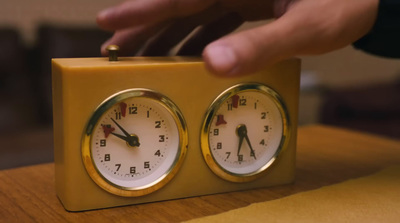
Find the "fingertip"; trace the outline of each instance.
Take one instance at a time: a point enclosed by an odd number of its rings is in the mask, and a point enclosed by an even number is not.
[[[112,43],[112,39],[110,39],[108,40],[101,45],[100,50],[102,56],[108,56],[109,54],[107,48],[108,46],[113,45]]]
[[[99,12],[96,17],[96,23],[102,28],[108,30],[112,30],[112,29],[109,24],[111,20],[114,13],[114,8],[108,8]]]
[[[110,13],[110,8],[106,8],[108,9],[100,10],[102,11],[98,12],[97,17],[97,21],[102,21],[106,20],[106,19]]]
[[[282,26],[282,23],[273,22],[262,26],[240,32],[227,36],[208,45],[204,51],[203,56],[207,68],[213,73],[220,76],[231,77],[251,74],[258,71],[263,68],[277,62],[295,55],[297,51],[297,47],[293,42],[297,40],[290,35],[292,30]]]
[[[108,51],[106,50],[106,46],[103,44],[100,49],[101,55],[104,56],[108,56]]]
[[[237,71],[236,67],[237,67],[238,60],[237,56],[232,48],[227,45],[218,43],[213,43],[215,44],[211,44],[204,49],[203,56],[205,63],[206,68],[211,72],[219,76],[233,76],[237,75]]]

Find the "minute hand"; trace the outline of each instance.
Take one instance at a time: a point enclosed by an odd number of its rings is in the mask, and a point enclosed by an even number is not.
[[[124,134],[126,137],[130,137],[130,135],[123,127],[122,129],[122,125],[121,127],[112,117],[111,119],[117,126]]]
[[[111,119],[118,127],[124,134],[125,136],[120,135],[115,133],[110,133],[117,137],[126,141],[128,145],[134,147],[138,147],[140,146],[139,139],[136,135],[132,135],[130,134],[121,126],[113,119],[111,117]]]
[[[255,157],[253,158],[256,159],[255,152],[252,147],[248,136],[247,133],[247,131],[245,135],[246,136],[244,136],[246,140],[246,141],[248,144],[250,148],[251,152],[251,156]]]

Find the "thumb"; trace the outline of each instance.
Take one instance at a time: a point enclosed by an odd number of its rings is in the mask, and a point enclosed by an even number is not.
[[[295,55],[298,47],[297,43],[300,41],[294,29],[292,24],[282,21],[279,19],[263,26],[233,34],[218,40],[208,45],[203,52],[203,56],[206,66],[212,73],[223,76],[234,76],[246,74],[254,72],[264,67]]]

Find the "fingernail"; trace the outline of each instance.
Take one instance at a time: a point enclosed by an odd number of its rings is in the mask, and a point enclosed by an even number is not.
[[[208,63],[208,68],[213,72],[223,75],[233,75],[234,69],[236,65],[237,61],[236,55],[235,54],[231,48],[223,45],[218,45],[212,46],[212,45],[208,47],[207,48],[204,55]]]
[[[113,9],[112,8],[108,8],[106,9],[105,9],[99,12],[97,16],[97,19],[100,20],[104,20],[108,18],[113,11]]]

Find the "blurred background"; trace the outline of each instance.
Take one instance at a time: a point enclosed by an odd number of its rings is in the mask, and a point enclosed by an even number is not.
[[[3,51],[0,56],[0,169],[2,169],[53,161],[52,126],[51,79],[51,58],[80,57],[100,57],[100,45],[112,35],[97,28],[95,21],[97,12],[107,7],[117,4],[123,0],[15,0],[11,1],[3,1],[0,10],[0,46]],[[320,123],[358,130],[400,140],[400,60],[377,57],[355,50],[350,46],[338,51],[320,56],[312,56],[302,57],[302,70],[299,119],[299,125]],[[261,23],[248,23],[239,29],[248,29]]]

